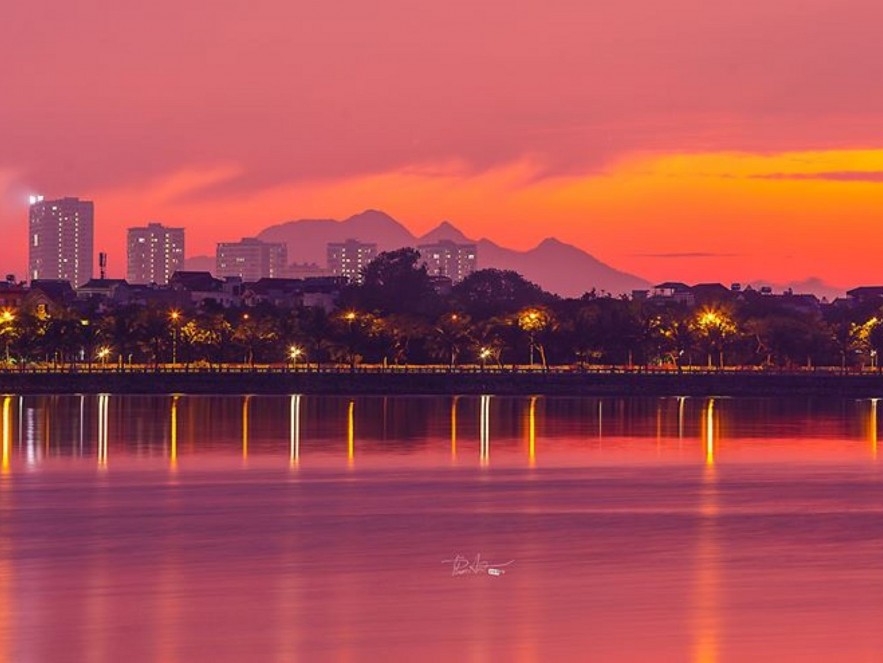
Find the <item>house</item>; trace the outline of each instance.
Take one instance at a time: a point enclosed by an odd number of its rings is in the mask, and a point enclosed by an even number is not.
[[[128,302],[131,289],[126,281],[122,279],[91,279],[84,284],[76,289],[76,295],[78,299],[108,301],[119,304],[124,304]]]
[[[260,303],[268,303],[281,308],[293,308],[298,306],[302,303],[304,281],[300,279],[278,278],[262,278],[255,282],[243,284],[242,301],[245,306],[254,306]]]
[[[19,284],[15,283],[13,278],[0,283],[0,308],[5,309],[17,309],[21,307],[28,290],[24,284]]]
[[[683,304],[689,307],[695,306],[695,299],[691,288],[684,283],[678,282],[664,282],[653,287],[652,298],[657,300],[670,301],[679,304]]]
[[[883,300],[883,286],[861,286],[847,291],[847,296],[853,303],[860,304],[868,302],[875,302]]]
[[[200,305],[210,302],[226,307],[237,306],[241,303],[242,289],[242,279],[238,277],[228,277],[223,280],[215,278],[208,271],[176,271],[169,280],[169,287],[173,292],[189,294],[189,299],[192,304]]]
[[[76,293],[68,281],[60,280],[38,279],[31,281],[30,289],[22,302],[22,308],[41,317],[50,317],[64,312],[76,299]]]

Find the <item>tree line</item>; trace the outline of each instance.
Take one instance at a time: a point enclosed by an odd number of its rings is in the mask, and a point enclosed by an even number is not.
[[[282,308],[267,304],[244,308],[224,308],[210,303],[186,309],[86,302],[47,315],[27,310],[1,312],[0,329],[7,366],[47,362],[62,366],[72,363],[214,365],[227,363],[264,364],[407,364],[549,365],[715,366],[836,366],[844,368],[873,365],[883,348],[883,314],[879,302],[801,311],[776,298],[752,292],[689,306],[655,298],[643,302],[588,293],[579,298],[559,298],[513,272],[493,269],[476,270],[445,295],[438,294],[415,249],[402,249],[381,254],[363,270],[362,282],[345,287],[334,312],[312,307]]]

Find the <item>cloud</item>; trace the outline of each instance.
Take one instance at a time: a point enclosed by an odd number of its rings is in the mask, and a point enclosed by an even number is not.
[[[883,183],[883,171],[838,171],[836,172],[798,173],[773,173],[761,174],[750,176],[754,179],[759,179],[793,181],[820,181],[843,182],[870,183]]]
[[[731,253],[695,252],[672,252],[670,253],[655,253],[633,254],[635,257],[665,259],[702,259],[721,258],[738,257],[739,254]]]

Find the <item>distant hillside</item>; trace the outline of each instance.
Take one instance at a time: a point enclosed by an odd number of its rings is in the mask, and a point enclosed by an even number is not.
[[[618,295],[649,286],[647,282],[635,276],[612,268],[580,249],[552,238],[547,239],[529,251],[518,251],[502,247],[487,239],[471,240],[449,222],[445,221],[422,237],[416,237],[395,219],[380,211],[368,210],[342,221],[327,219],[308,219],[287,222],[269,227],[257,235],[260,240],[287,243],[289,263],[326,263],[326,243],[353,239],[376,243],[381,251],[445,240],[460,242],[475,242],[478,247],[478,268],[493,268],[513,270],[551,292],[570,297],[577,297],[590,290]],[[203,255],[186,259],[185,268],[191,270],[214,270],[214,259]]]
[[[414,245],[415,238],[405,227],[391,217],[380,211],[369,210],[342,221],[326,219],[316,220],[312,219],[293,221],[272,226],[260,232],[257,236],[260,240],[287,243],[289,262],[317,262],[322,265],[326,264],[326,243],[356,239],[362,241],[376,242],[380,251],[395,249]]]
[[[579,296],[593,288],[614,294],[625,293],[637,288],[645,288],[648,284],[640,278],[614,269],[578,248],[553,239],[547,239],[533,249],[523,252],[504,248],[487,239],[477,242],[479,268],[513,269],[548,290],[564,296]],[[351,239],[377,243],[379,250],[389,250],[447,239],[459,242],[473,242],[447,220],[422,237],[413,236],[402,224],[383,212],[369,210],[342,221],[326,220],[307,220],[293,221],[273,226],[259,233],[258,237],[266,241],[287,242],[289,262],[318,262],[325,265],[326,243]]]

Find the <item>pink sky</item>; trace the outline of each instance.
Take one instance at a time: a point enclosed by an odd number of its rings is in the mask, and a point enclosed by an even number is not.
[[[34,0],[4,6],[0,31],[0,224],[9,239],[0,249],[3,270],[25,273],[27,194],[78,195],[96,200],[97,246],[111,252],[112,274],[124,272],[123,228],[155,220],[188,227],[189,254],[212,253],[215,241],[236,239],[279,221],[307,216],[344,217],[368,207],[382,208],[419,232],[447,217],[469,234],[524,249],[551,234],[578,245],[607,262],[651,279],[726,280],[823,278],[840,286],[883,280],[873,260],[856,260],[857,250],[881,236],[883,149],[879,121],[883,107],[882,6],[869,0],[746,0],[733,4],[695,0],[603,2],[561,1],[419,3],[398,1],[307,3],[271,0],[189,3]]]

